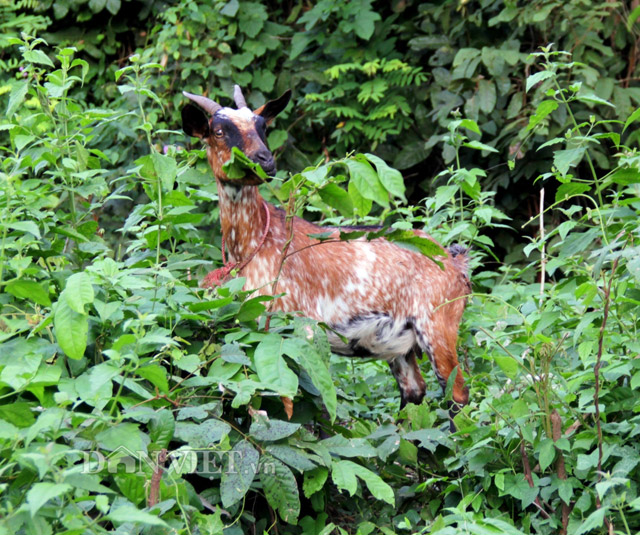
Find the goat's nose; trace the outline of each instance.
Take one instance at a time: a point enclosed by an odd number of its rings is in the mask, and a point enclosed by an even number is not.
[[[271,152],[267,150],[261,150],[254,154],[253,160],[261,165],[266,172],[269,173],[275,171],[275,164],[273,156]]]

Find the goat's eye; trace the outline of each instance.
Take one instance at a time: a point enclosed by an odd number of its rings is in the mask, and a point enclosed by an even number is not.
[[[219,138],[223,137],[224,135],[224,133],[222,129],[218,129],[214,131],[214,135]]]

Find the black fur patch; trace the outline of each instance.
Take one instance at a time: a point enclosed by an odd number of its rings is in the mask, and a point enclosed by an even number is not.
[[[217,131],[222,130],[224,134],[224,139],[229,151],[232,147],[236,147],[243,151],[244,151],[244,139],[239,129],[232,121],[225,117],[220,117],[215,114],[210,123],[210,130],[214,136]]]

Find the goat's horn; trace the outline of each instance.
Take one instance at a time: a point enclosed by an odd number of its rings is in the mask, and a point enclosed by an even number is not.
[[[212,115],[213,115],[223,107],[213,100],[203,96],[196,95],[183,91],[183,95],[193,101],[205,111]]]
[[[244,97],[241,89],[239,85],[234,85],[234,100],[238,109],[245,107],[247,107],[247,104]]]

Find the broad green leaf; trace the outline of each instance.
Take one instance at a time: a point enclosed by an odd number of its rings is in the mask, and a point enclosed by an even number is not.
[[[625,122],[624,127],[622,131],[624,133],[630,124],[636,121],[640,118],[640,108],[638,108],[629,116]]]
[[[385,208],[389,207],[388,194],[376,172],[370,164],[362,156],[361,159],[349,159],[345,162],[349,170],[351,179],[361,196],[375,202]]]
[[[354,208],[351,198],[349,196],[348,192],[336,184],[330,183],[318,191],[318,192],[323,202],[335,209],[342,215],[346,217],[353,216]]]
[[[262,418],[258,421],[252,422],[249,432],[252,437],[258,440],[265,441],[275,441],[289,436],[296,432],[301,426],[301,424],[279,420]]]
[[[72,310],[80,314],[85,314],[85,310],[84,305],[93,303],[94,297],[94,292],[90,277],[86,272],[80,272],[74,274],[68,278],[63,294],[67,304]]]
[[[349,181],[348,186],[348,193],[352,203],[354,212],[357,216],[362,217],[368,215],[372,208],[372,201],[362,196],[356,185],[354,181]]]
[[[47,291],[38,282],[30,280],[15,280],[8,283],[5,288],[7,292],[21,299],[28,299],[42,306],[50,306],[51,302]]]
[[[77,360],[81,359],[84,355],[87,344],[88,332],[88,317],[84,314],[78,313],[69,306],[63,291],[55,307],[54,316],[54,322],[55,334],[58,344],[68,357]]]
[[[333,379],[326,364],[316,349],[310,344],[304,340],[299,338],[286,339],[283,345],[283,352],[297,361],[308,373],[312,381],[313,385],[317,388],[321,395],[332,422],[335,421],[337,408],[337,394]]]
[[[369,161],[375,165],[380,181],[388,192],[406,202],[404,180],[402,174],[397,170],[387,165],[385,161],[378,157],[367,152],[365,155]]]
[[[175,421],[172,412],[168,409],[164,408],[156,412],[149,425],[149,437],[156,448],[168,448],[169,444],[173,438],[175,430]]]
[[[225,508],[232,506],[243,498],[249,489],[257,473],[260,455],[256,449],[246,440],[242,440],[235,445],[227,454],[221,481],[220,488],[222,503]]]
[[[123,422],[107,428],[96,435],[96,439],[101,447],[109,451],[120,451],[129,455],[140,456],[146,453],[147,449],[142,439],[141,432],[139,429],[138,424]]]
[[[469,119],[463,119],[459,121],[459,126],[467,129],[479,135],[481,135],[481,131],[478,125],[475,120]]]
[[[166,368],[157,364],[149,364],[136,369],[135,373],[141,377],[146,379],[149,381],[163,393],[168,393],[169,388]]]
[[[539,83],[545,80],[550,78],[555,77],[555,73],[545,70],[546,71],[541,71],[529,76],[526,81],[526,93],[533,87]]]
[[[286,445],[274,444],[266,447],[266,451],[289,466],[296,469],[301,472],[305,472],[315,468],[316,464],[309,459],[298,450]]]
[[[463,146],[474,149],[496,153],[500,151],[486,144],[480,142],[476,140],[472,140],[467,142],[463,143]]]
[[[518,372],[519,366],[517,361],[511,357],[499,356],[494,356],[493,359],[503,372],[510,378],[514,379]]]
[[[22,81],[13,86],[10,94],[9,99],[8,105],[6,111],[6,115],[8,118],[11,117],[22,103],[28,91],[29,86],[28,81]]]
[[[121,493],[131,502],[136,505],[142,504],[145,500],[147,494],[145,489],[147,488],[148,480],[145,475],[138,473],[117,473],[114,477],[117,486]],[[137,470],[141,467],[135,459],[130,466],[131,466]],[[123,460],[120,462],[127,462],[131,463],[130,459]]]
[[[38,512],[38,510],[50,500],[67,493],[71,491],[72,489],[71,485],[61,483],[42,482],[33,484],[26,494],[27,503],[32,517]]]
[[[346,490],[351,497],[357,491],[357,478],[352,466],[354,463],[346,461],[339,461],[334,463],[331,468],[331,474],[332,480],[338,489],[339,490]]]
[[[42,238],[40,232],[38,225],[33,221],[15,221],[7,224],[6,226],[10,229],[24,232],[28,232],[38,239]],[[4,227],[5,225],[3,224],[0,226]]]
[[[185,442],[192,448],[205,448],[219,442],[230,433],[231,429],[230,425],[216,418],[212,418],[198,424],[189,422],[177,422],[175,429],[175,438]]]
[[[603,524],[605,515],[607,512],[607,508],[603,507],[592,512],[576,529],[573,533],[573,535],[581,535],[589,532],[597,528],[601,528]]]
[[[572,149],[558,150],[554,152],[554,164],[560,173],[564,176],[568,173],[570,167],[573,167],[579,164],[583,157],[585,152],[585,147],[578,147]]]
[[[270,333],[258,345],[255,350],[253,358],[258,376],[265,385],[284,396],[293,398],[297,392],[298,386],[298,379],[294,372],[290,370],[282,356],[282,349],[283,339],[278,335]]]
[[[297,524],[299,513],[300,515],[300,501],[298,487],[296,480],[291,470],[285,465],[270,455],[266,454],[262,458],[260,464],[260,479],[265,495],[270,506],[277,511],[282,520],[293,525]]]
[[[131,506],[125,505],[109,513],[105,518],[115,523],[137,523],[145,525],[164,527],[169,528],[169,526],[159,517],[147,512],[141,511]]]
[[[37,49],[23,51],[23,55],[26,61],[33,63],[41,64],[53,68],[54,65],[50,58],[42,51]]]
[[[479,107],[482,112],[487,113],[491,113],[494,109],[497,101],[496,88],[492,81],[481,79],[478,84],[478,89],[477,94],[479,101]]]
[[[304,473],[303,487],[304,495],[308,498],[323,488],[328,476],[328,469],[324,467],[317,467]]]
[[[556,452],[554,444],[552,439],[547,438],[542,441],[538,447],[539,453],[539,459],[540,469],[543,471],[547,469],[551,464],[555,457]]]
[[[555,201],[558,202],[563,200],[568,199],[574,195],[578,195],[590,190],[592,188],[587,184],[572,182],[567,182],[560,185],[556,192]]]
[[[366,468],[351,461],[344,460],[333,463],[332,468],[332,479],[338,488],[347,490],[352,496],[357,488],[356,476],[362,479],[373,496],[378,499],[385,501],[391,505],[395,505],[395,499],[393,489],[376,474]]]
[[[177,163],[173,157],[164,155],[154,151],[151,155],[152,160],[155,172],[161,182],[163,191],[168,192],[172,191],[177,174]]]
[[[235,17],[237,13],[239,8],[239,4],[238,0],[231,0],[220,10],[220,14],[229,17]]]
[[[554,100],[544,100],[538,104],[535,114],[530,117],[528,127],[527,125],[527,130],[531,130],[555,110],[558,108],[558,103]]]

